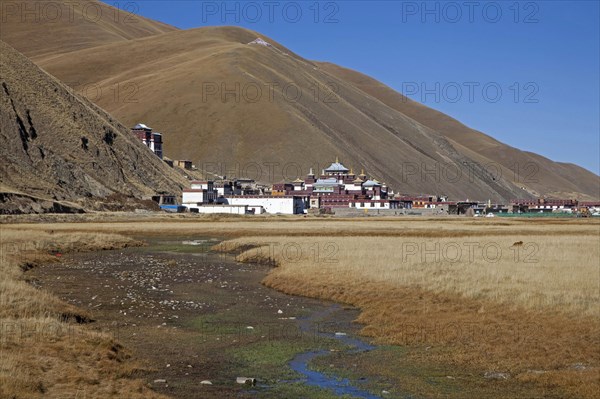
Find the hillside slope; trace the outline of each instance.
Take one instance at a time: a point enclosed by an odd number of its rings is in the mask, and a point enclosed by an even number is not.
[[[93,208],[100,205],[105,198],[133,196],[139,198],[158,192],[178,193],[186,180],[159,159],[145,146],[132,137],[128,130],[104,111],[87,100],[76,95],[73,91],[39,68],[24,56],[0,40],[0,138],[3,144],[0,148],[0,212],[23,212],[51,210],[58,211]]]
[[[40,66],[128,125],[143,122],[164,133],[165,152],[170,158],[191,160],[201,168],[223,175],[253,177],[266,182],[293,179],[313,168],[317,172],[337,156],[357,173],[363,167],[373,177],[386,182],[396,191],[404,193],[449,194],[451,198],[501,201],[539,196],[599,198],[600,177],[575,165],[554,162],[538,155],[508,146],[441,113],[412,101],[369,77],[331,64],[308,61],[259,33],[235,27],[210,27],[183,31],[141,18],[142,23],[135,29],[128,25],[97,22],[85,43],[74,47],[68,39],[79,27],[62,26],[51,42],[55,48],[49,54],[41,41],[29,41],[14,32],[15,22],[6,25],[10,44],[26,53]],[[49,31],[47,25],[31,24],[33,38],[44,37]],[[265,41],[252,44],[258,37]]]
[[[100,93],[110,93],[112,88],[127,85],[135,88],[134,97],[122,98],[106,95],[95,98],[97,103],[128,124],[143,121],[165,133],[165,152],[173,157],[191,159],[198,165],[218,164],[222,174],[241,175],[252,169],[252,177],[266,177],[271,171],[267,165],[274,165],[274,181],[307,173],[310,166],[319,170],[337,156],[357,171],[363,167],[374,177],[386,182],[398,191],[409,193],[446,193],[455,198],[467,197],[497,200],[524,196],[521,189],[502,177],[495,179],[484,171],[470,178],[465,170],[458,181],[439,172],[430,178],[420,172],[441,165],[454,171],[474,161],[456,150],[444,136],[391,108],[348,83],[321,70],[315,65],[255,32],[229,27],[225,28],[205,28],[181,31],[82,50],[39,62],[42,67],[64,81],[93,83]],[[251,44],[259,36],[272,45]],[[255,164],[262,167],[261,176],[257,176]]]
[[[71,1],[65,0],[50,1],[44,0],[32,0],[18,1],[0,0],[0,39],[8,43],[30,58],[41,59],[66,52],[173,31],[177,28],[136,15],[139,5],[135,2],[115,2],[122,8],[117,8],[96,0]]]
[[[573,164],[556,162],[534,153],[519,150],[500,142],[485,134],[470,128],[451,117],[408,98],[380,82],[359,72],[330,63],[317,63],[322,68],[333,75],[348,82],[392,108],[399,111],[422,124],[441,133],[465,153],[482,163],[500,165],[504,176],[513,176],[513,181],[520,182],[545,195],[568,196],[584,193],[591,198],[600,198],[600,178],[592,172]],[[515,169],[515,164],[520,165],[519,169]]]

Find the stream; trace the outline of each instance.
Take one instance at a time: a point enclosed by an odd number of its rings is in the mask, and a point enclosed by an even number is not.
[[[331,352],[324,350],[316,350],[298,354],[288,363],[291,369],[304,376],[302,379],[287,382],[297,382],[331,391],[337,396],[349,395],[353,397],[365,399],[381,399],[382,397],[369,392],[352,385],[351,381],[346,378],[341,378],[331,374],[326,374],[309,368],[310,362],[317,358],[329,356]],[[376,347],[356,337],[342,331],[336,332],[327,332],[318,327],[321,323],[336,319],[335,314],[345,312],[344,308],[338,304],[333,304],[326,308],[312,312],[309,316],[295,319],[301,333],[327,339],[334,339],[352,348],[345,350],[348,354],[370,351],[376,349]],[[194,242],[186,241],[185,244],[191,245],[195,245]]]
[[[274,397],[273,389],[291,397],[298,397],[292,383],[326,390],[336,396],[350,396],[356,398],[382,398],[360,388],[360,383],[328,373],[311,370],[309,366],[313,360],[333,355],[321,345],[306,346],[288,362],[289,372],[272,367],[279,354],[253,352],[258,347],[287,349],[298,338],[283,333],[292,331],[344,344],[344,354],[361,353],[377,348],[355,337],[352,323],[356,311],[315,299],[288,295],[264,286],[261,282],[270,267],[263,265],[237,263],[232,255],[216,253],[209,249],[219,240],[208,237],[172,237],[148,240],[149,246],[108,251],[70,254],[57,263],[43,265],[28,272],[28,278],[36,286],[49,291],[74,306],[93,311],[95,321],[89,325],[90,330],[105,334],[111,334],[148,366],[142,378],[151,383],[154,390],[172,397],[200,397],[208,399],[230,397]],[[245,362],[248,373],[256,372],[259,389],[241,390],[235,379],[244,360],[249,355],[251,360]],[[251,365],[257,361],[262,362],[258,370]],[[294,381],[279,379],[278,375],[285,375]],[[199,384],[204,380],[211,381],[210,385]],[[268,379],[274,384],[262,385]]]
[[[291,368],[305,377],[301,382],[311,386],[327,389],[332,391],[338,396],[349,395],[357,398],[370,399],[380,399],[381,397],[351,385],[350,381],[345,378],[340,378],[313,370],[309,369],[308,365],[314,358],[326,356],[331,352],[322,350],[320,351],[311,351],[299,354],[293,360],[289,362]],[[324,332],[317,329],[316,334],[321,337],[325,338],[336,339],[347,345],[353,347],[346,353],[358,353],[372,350],[377,348],[359,339],[343,333]],[[314,325],[319,322],[330,317],[335,313],[343,310],[340,305],[333,305],[324,310],[316,312],[305,318],[298,319],[300,330],[305,333],[312,331],[314,332]]]

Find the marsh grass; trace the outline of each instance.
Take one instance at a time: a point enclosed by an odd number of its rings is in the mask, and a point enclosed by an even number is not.
[[[378,218],[350,219],[268,217],[247,218],[147,217],[134,218],[110,215],[43,217],[53,223],[1,224],[2,242],[32,243],[33,248],[26,248],[16,260],[2,253],[0,292],[0,314],[3,321],[20,319],[64,321],[64,315],[80,312],[48,294],[33,288],[23,281],[22,268],[35,267],[36,262],[56,261],[56,251],[106,249],[135,244],[123,235],[141,237],[177,236],[230,237],[215,248],[232,253],[239,261],[264,263],[275,266],[263,283],[287,293],[343,302],[360,307],[362,311],[358,321],[364,324],[362,333],[384,343],[416,348],[411,354],[415,361],[433,362],[480,371],[473,379],[483,384],[485,371],[509,372],[513,382],[536,386],[541,396],[594,398],[600,389],[599,268],[600,224],[598,220],[546,219],[477,220],[465,218],[426,219],[422,218]],[[73,396],[81,385],[95,387],[85,397],[139,397],[150,394],[135,380],[111,383],[115,376],[133,374],[114,365],[115,354],[107,337],[104,346],[82,339],[70,346],[56,342],[27,347],[2,346],[1,389],[27,397],[50,397],[66,393]],[[479,251],[471,262],[464,246],[474,242],[484,246],[490,243],[501,249],[502,256],[492,262]],[[448,261],[449,251],[457,246],[464,252],[460,261]],[[448,334],[447,325],[463,328],[460,336]],[[102,372],[100,377],[93,372],[99,367]],[[38,249],[50,247],[50,253]]]
[[[480,235],[476,237],[432,239],[428,238],[364,237],[358,239],[342,237],[327,237],[319,246],[313,237],[280,237],[240,238],[220,244],[216,249],[235,253],[239,252],[237,259],[243,262],[268,262],[283,266],[271,274],[279,278],[304,278],[308,281],[318,281],[323,284],[333,284],[346,287],[368,283],[382,284],[393,287],[413,287],[436,293],[456,294],[469,299],[489,301],[509,306],[539,311],[557,311],[587,316],[600,317],[600,281],[596,279],[599,269],[600,250],[597,237],[589,236],[576,237],[527,235],[525,247],[514,247],[515,237]]]
[[[236,238],[217,245],[214,249],[236,254],[237,261],[269,263],[276,266],[263,282],[267,285],[288,293],[344,302],[360,307],[362,311],[358,321],[364,324],[363,334],[376,338],[379,342],[409,346],[442,349],[420,352],[419,361],[452,364],[487,371],[507,372],[519,382],[537,384],[540,392],[552,392],[562,397],[594,398],[600,386],[600,331],[598,320],[600,313],[600,232],[596,223],[569,224],[532,221],[525,227],[508,222],[505,226],[466,223],[430,224],[431,235],[422,231],[427,223],[416,222],[414,231],[405,223],[401,232],[390,231],[374,236],[372,227],[365,222],[365,234],[360,236],[360,223],[341,235],[339,230],[321,229],[315,237],[279,234]]]
[[[128,360],[130,354],[107,334],[94,332],[84,324],[92,319],[89,313],[64,302],[44,290],[36,289],[25,281],[24,272],[41,264],[58,262],[62,253],[120,248],[142,244],[136,240],[113,234],[77,233],[32,230],[24,228],[12,229],[1,225],[0,300],[0,398],[54,398],[75,397],[98,398],[148,398],[161,397],[148,389],[141,381],[123,377],[132,376],[139,367]]]

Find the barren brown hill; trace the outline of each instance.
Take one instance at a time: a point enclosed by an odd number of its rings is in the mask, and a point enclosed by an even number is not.
[[[512,148],[445,115],[417,103],[405,101],[402,95],[366,76],[329,64],[310,62],[258,33],[235,27],[221,27],[169,32],[138,37],[129,32],[116,40],[101,34],[96,45],[91,41],[77,51],[67,43],[50,57],[38,43],[37,47],[20,37],[12,36],[10,43],[30,55],[36,63],[128,125],[143,122],[165,134],[165,153],[172,159],[191,159],[199,167],[222,174],[255,177],[265,182],[272,182],[306,173],[311,166],[319,170],[337,156],[357,173],[363,167],[375,178],[386,182],[398,192],[447,194],[456,199],[467,198],[498,201],[542,195],[587,198],[599,196],[600,178],[581,167],[551,161],[538,155]],[[37,37],[43,36],[47,27],[32,27]],[[270,45],[252,43],[259,37]]]
[[[27,56],[39,59],[70,51],[86,48],[168,32],[178,29],[166,24],[135,15],[139,8],[136,2],[121,2],[119,9],[96,0],[71,1],[65,0],[50,1],[44,0],[30,0],[20,1],[0,0],[0,38],[14,47]]]
[[[442,134],[450,140],[454,146],[483,164],[491,163],[502,166],[503,175],[512,177],[517,183],[521,182],[537,192],[550,196],[575,196],[579,193],[585,193],[592,198],[600,198],[600,181],[598,176],[591,172],[574,164],[553,161],[534,153],[520,150],[505,144],[479,131],[470,128],[449,116],[410,99],[380,82],[359,72],[330,63],[322,62],[319,66],[333,75],[350,83],[394,109],[399,111],[422,124]],[[515,164],[520,166],[519,177],[516,172]]]
[[[105,202],[118,202],[128,197],[142,198],[161,191],[178,193],[186,180],[159,159],[145,146],[131,135],[129,131],[111,116],[88,100],[76,95],[73,91],[42,70],[21,54],[0,40],[0,132],[0,138],[3,144],[0,148],[0,212],[64,211],[102,207]]]
[[[136,88],[135,97],[116,99],[109,94],[96,98],[97,103],[128,124],[142,121],[165,133],[165,151],[170,157],[192,159],[199,166],[217,163],[223,165],[222,174],[244,174],[250,170],[255,178],[255,164],[262,167],[262,178],[267,178],[273,164],[274,180],[306,173],[311,165],[320,168],[337,156],[357,171],[364,167],[373,177],[385,181],[398,191],[409,193],[445,193],[455,198],[465,197],[497,200],[526,196],[520,188],[503,178],[494,179],[480,170],[470,179],[463,165],[474,162],[456,150],[444,136],[404,115],[342,80],[336,78],[266,38],[273,46],[249,43],[261,36],[257,33],[239,28],[203,28],[175,32],[73,52],[39,62],[45,69],[64,81],[94,83],[101,93],[111,93],[111,88],[129,85]],[[444,169],[431,178],[422,174],[422,169],[440,166],[451,170],[446,177]],[[454,173],[460,169],[463,175],[456,180]]]

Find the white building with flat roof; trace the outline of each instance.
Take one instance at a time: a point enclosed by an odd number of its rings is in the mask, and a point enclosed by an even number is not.
[[[191,205],[188,208],[191,213],[216,214],[231,214],[242,215],[250,213],[254,213],[248,206],[244,205],[235,205],[213,204],[203,204],[195,206]]]
[[[229,183],[221,184],[216,184],[212,181],[208,180],[206,181],[192,181],[189,189],[184,189],[182,197],[182,205],[192,212],[197,213],[219,213],[242,214],[260,214],[264,213],[275,214],[302,214],[305,210],[305,201],[302,196],[288,195],[281,195],[277,196],[271,195],[255,195],[243,194],[243,190],[237,187],[237,183],[233,185]],[[241,195],[234,195],[237,193]]]
[[[211,204],[216,202],[218,197],[218,192],[212,181],[192,181],[190,189],[184,189],[182,196],[182,205],[188,208],[202,204]]]
[[[223,199],[222,200],[231,205],[246,205],[250,208],[256,210],[256,213],[260,213],[260,208],[264,209],[264,213],[275,214],[300,214],[304,213],[304,202],[301,197],[291,196],[230,196]]]

